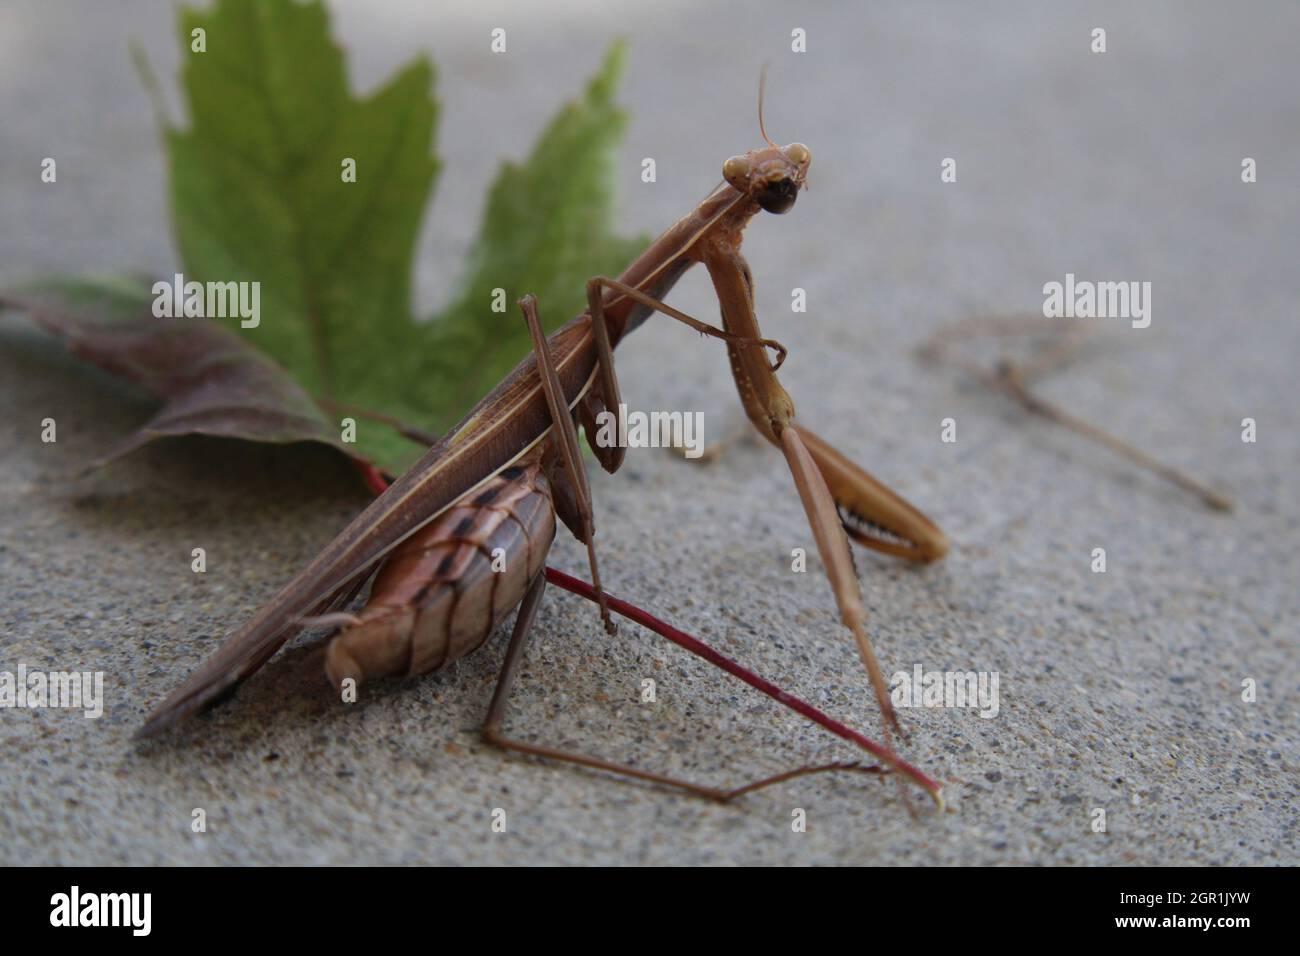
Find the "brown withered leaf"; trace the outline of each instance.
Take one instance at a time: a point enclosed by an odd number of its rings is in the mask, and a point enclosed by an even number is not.
[[[41,327],[64,341],[72,353],[116,376],[131,380],[164,402],[154,417],[88,466],[93,468],[130,452],[157,438],[194,434],[276,443],[311,441],[327,444],[353,457],[312,399],[283,369],[217,320],[198,318],[161,318],[153,316],[151,285],[145,281],[119,278],[97,279],[59,277],[0,291],[0,307],[23,311]]]

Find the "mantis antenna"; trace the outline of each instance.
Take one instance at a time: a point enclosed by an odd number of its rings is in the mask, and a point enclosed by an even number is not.
[[[761,69],[760,76],[760,82],[758,102],[758,116],[761,135],[768,145],[775,147],[777,144],[772,141],[766,132],[764,122],[764,104],[766,80],[768,64],[764,63]]]

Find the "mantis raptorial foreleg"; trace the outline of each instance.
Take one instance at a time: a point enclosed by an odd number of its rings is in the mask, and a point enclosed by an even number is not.
[[[866,613],[846,537],[827,482],[794,423],[794,404],[766,362],[755,362],[752,353],[729,346],[732,371],[744,407],[754,425],[785,454],[836,599],[841,622],[852,633],[887,725],[897,729],[897,720],[882,671],[864,629]],[[737,247],[724,240],[704,247],[702,255],[720,303],[726,330],[745,339],[761,337],[753,305],[751,270]]]
[[[845,531],[857,542],[880,552],[918,562],[929,562],[943,558],[949,547],[946,536],[921,512],[817,435],[795,422],[792,427],[798,432],[822,475],[840,512]]]

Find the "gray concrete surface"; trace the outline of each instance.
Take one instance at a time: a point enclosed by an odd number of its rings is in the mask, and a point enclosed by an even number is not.
[[[760,63],[771,60],[768,124],[774,138],[812,146],[812,188],[788,217],[754,222],[747,246],[766,332],[793,346],[783,377],[806,421],[926,510],[955,542],[947,561],[922,571],[859,551],[874,640],[887,669],[997,670],[1002,685],[997,719],[944,709],[905,711],[909,758],[946,781],[953,812],[910,817],[894,787],[873,779],[809,778],[725,806],[498,754],[476,740],[505,635],[445,674],[377,687],[354,709],[336,704],[323,678],[319,644],[291,645],[224,707],[169,741],[138,749],[128,739],[145,714],[365,502],[350,474],[326,452],[185,439],[156,447],[81,480],[64,476],[148,415],[149,403],[20,335],[0,347],[0,667],[104,670],[108,708],[97,722],[67,712],[0,711],[0,863],[418,863],[1275,864],[1296,862],[1297,558],[1297,221],[1300,169],[1296,6],[1286,3],[812,5],[796,13],[781,3],[612,5],[332,3],[358,86],[368,89],[413,52],[430,49],[439,65],[445,169],[417,263],[421,302],[439,301],[478,222],[483,191],[498,157],[522,155],[557,103],[577,90],[615,34],[633,41],[623,99],[633,112],[620,177],[623,228],[659,230],[716,183],[722,159],[757,142],[753,98]],[[174,262],[151,109],[125,52],[139,38],[171,87],[177,58],[168,3],[13,2],[0,6],[0,280],[53,271],[171,271]],[[871,734],[880,724],[816,560],[806,576],[789,573],[790,549],[812,546],[790,479],[774,449],[741,443],[710,467],[635,450],[620,476],[592,475],[608,585]],[[715,783],[854,752],[709,667],[629,626],[609,640],[588,605],[551,593],[509,722],[517,732]],[[1237,513],[1219,516],[1113,456],[911,359],[911,349],[941,323],[977,313],[1039,310],[1042,285],[1066,274],[1153,283],[1153,325],[1140,332],[1112,320],[1109,339],[1043,386],[1047,395],[1233,495]],[[703,410],[711,439],[742,427],[722,352],[665,321],[642,329],[618,356],[625,395],[640,408]],[[682,309],[715,314],[705,276],[692,275],[674,296]],[[562,538],[552,563],[581,572],[581,549]],[[507,26],[511,53],[488,56],[487,30]],[[40,185],[37,164],[58,157],[58,187]],[[659,183],[639,183],[640,157],[658,159]],[[1109,53],[1088,52],[1091,27],[1108,29]],[[789,313],[790,288],[808,289],[808,314]],[[1258,159],[1259,183],[1239,182],[1241,157]],[[955,156],[959,182],[941,186],[937,166]],[[642,677],[658,681],[658,703],[638,703]],[[58,419],[58,444],[38,441],[43,417]],[[789,53],[791,28],[808,30],[808,53]],[[208,549],[208,574],[189,571],[194,546]],[[942,418],[958,420],[958,443],[939,442]],[[1240,442],[1242,418],[1258,420],[1259,443]],[[1090,572],[1092,548],[1107,548],[1108,572]],[[1090,831],[1093,808],[1107,810],[1108,833]],[[190,832],[192,809],[206,809],[207,833]],[[807,833],[791,832],[792,809],[807,810]],[[507,810],[508,832],[489,829],[496,807]],[[1242,679],[1257,681],[1257,702],[1241,701]]]

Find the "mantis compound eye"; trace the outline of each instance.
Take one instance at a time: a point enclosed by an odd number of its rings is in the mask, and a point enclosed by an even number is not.
[[[747,191],[747,181],[750,174],[750,163],[746,157],[737,155],[730,158],[723,164],[723,176],[728,183],[742,192]]]
[[[811,159],[811,154],[809,149],[803,143],[795,143],[786,147],[784,152],[788,160],[792,163],[801,167],[807,165]]]

